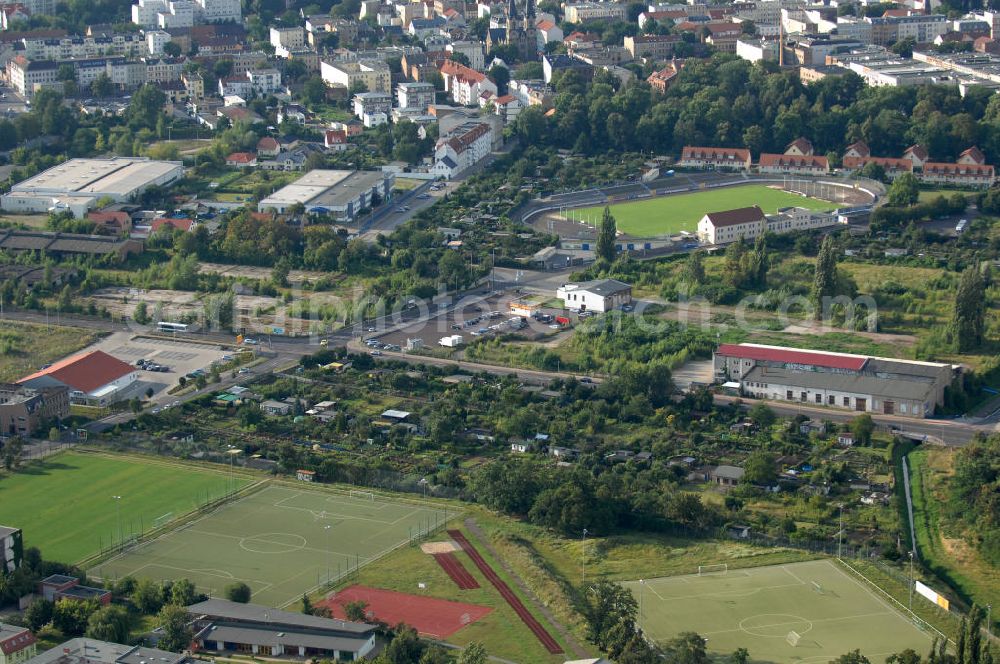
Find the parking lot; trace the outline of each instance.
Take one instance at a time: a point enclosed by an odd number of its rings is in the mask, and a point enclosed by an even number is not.
[[[173,399],[166,390],[178,383],[179,378],[198,370],[209,372],[213,362],[222,362],[224,357],[231,355],[230,351],[221,350],[219,346],[186,341],[180,338],[173,340],[136,335],[130,332],[117,332],[84,350],[100,350],[122,361],[135,366],[141,360],[156,363],[167,370],[163,371],[140,370],[138,382],[129,388],[123,398],[144,397],[147,390],[152,387],[155,393],[152,398],[153,403],[161,404]]]
[[[513,335],[521,340],[545,342],[554,340],[561,332],[568,330],[579,320],[579,316],[560,309],[544,307],[538,309],[535,317],[517,315],[511,312],[511,301],[518,299],[519,295],[507,293],[491,296],[479,302],[385,333],[369,328],[364,337],[372,350],[405,350],[409,339],[421,339],[425,348],[437,348],[443,346],[439,342],[445,337],[461,334],[463,344],[467,344],[476,339],[507,335]],[[562,319],[562,323],[557,322],[557,317]]]

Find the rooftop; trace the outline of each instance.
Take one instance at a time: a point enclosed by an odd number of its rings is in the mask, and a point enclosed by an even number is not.
[[[602,296],[607,296],[632,289],[630,285],[620,281],[612,279],[601,279],[571,284],[567,284],[562,287],[567,290],[581,290]]]
[[[758,221],[762,221],[766,218],[760,207],[755,205],[755,206],[739,208],[725,211],[710,212],[705,215],[715,228],[736,225]]]
[[[334,630],[348,633],[367,634],[376,628],[372,625],[308,615],[275,609],[260,605],[239,603],[226,600],[213,598],[187,607],[188,613],[194,616],[203,616],[211,619],[230,620],[264,624],[275,627],[289,627],[316,630]]]
[[[73,159],[48,169],[13,186],[10,193],[63,193],[72,192],[127,195],[152,182],[179,170],[178,175],[183,173],[183,166],[178,162],[156,161],[139,158],[114,157],[109,159]]]
[[[115,380],[135,371],[134,367],[99,350],[78,354],[59,361],[47,368],[29,375],[19,380],[20,384],[45,378],[50,378],[82,392],[89,393]]]

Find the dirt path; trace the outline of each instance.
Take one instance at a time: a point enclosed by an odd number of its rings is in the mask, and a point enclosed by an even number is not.
[[[532,609],[540,613],[559,634],[563,641],[572,651],[575,656],[582,659],[591,657],[590,653],[583,647],[564,625],[559,622],[548,608],[541,603],[523,580],[510,566],[492,545],[485,533],[472,517],[464,520],[465,528],[478,540],[477,544],[482,546],[514,582],[527,599]]]

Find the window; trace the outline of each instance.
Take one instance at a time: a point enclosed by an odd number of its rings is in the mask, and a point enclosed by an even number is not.
[[[793,394],[791,390],[787,390],[786,393],[786,399],[788,400],[792,400],[793,398]]]
[[[822,404],[822,395],[818,393],[815,396],[815,402],[818,404]]]
[[[804,402],[805,401],[807,401],[807,394],[805,391],[801,391],[803,392],[800,392],[800,400]]]
[[[904,403],[900,404],[900,412],[903,413],[907,413],[908,411],[908,405]]]
[[[829,394],[828,399],[828,405],[835,405],[835,396]]]
[[[844,395],[843,400],[843,406],[847,407],[850,406],[850,397]]]

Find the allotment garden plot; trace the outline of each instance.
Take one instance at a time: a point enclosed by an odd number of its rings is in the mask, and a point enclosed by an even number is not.
[[[241,580],[253,589],[253,601],[278,607],[298,600],[304,592],[344,576],[425,532],[443,525],[449,515],[435,505],[360,491],[336,492],[272,484],[109,561],[90,571],[95,576],[112,579],[128,575],[158,579],[188,578],[204,592],[219,597],[226,586]]]
[[[901,611],[850,571],[831,560],[814,561],[741,570],[722,571],[718,568],[708,568],[701,574],[634,581],[626,583],[641,604],[641,626],[652,639],[663,642],[684,631],[694,631],[706,638],[709,651],[716,654],[728,654],[740,647],[747,647],[753,660],[784,663],[804,662],[825,663],[856,647],[872,661],[884,661],[888,655],[909,648],[923,653],[930,647],[932,636],[916,627]]]

